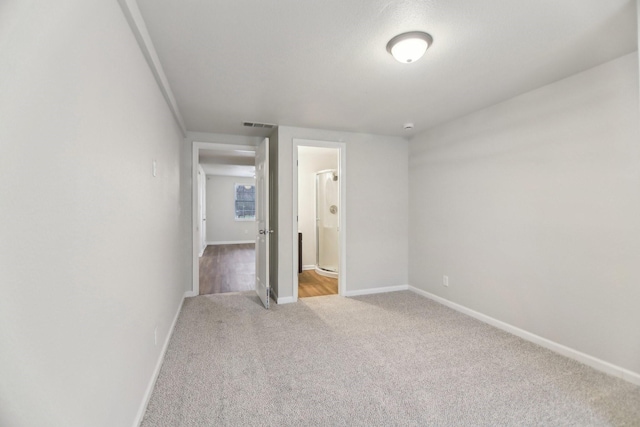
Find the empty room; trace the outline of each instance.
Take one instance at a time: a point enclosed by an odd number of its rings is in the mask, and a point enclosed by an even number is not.
[[[476,426],[515,425],[640,426],[640,145],[639,0],[485,1],[383,0],[301,1],[3,0],[0,11],[0,425],[9,427],[301,426]]]

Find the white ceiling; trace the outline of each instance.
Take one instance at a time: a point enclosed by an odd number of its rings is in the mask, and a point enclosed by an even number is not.
[[[637,47],[635,0],[335,0],[313,1],[289,0],[138,0],[138,4],[180,110],[189,131],[250,135],[266,135],[267,131],[242,127],[242,120],[294,126],[375,133],[409,137],[432,126],[499,102],[634,51]],[[399,64],[386,52],[386,44],[394,35],[413,30],[427,31],[435,40],[425,57],[413,64]],[[415,128],[409,132],[402,129],[405,122],[415,122]]]
[[[243,150],[227,150],[217,149],[213,150],[199,149],[199,163],[203,168],[206,175],[217,175],[247,177],[255,177],[255,152]]]

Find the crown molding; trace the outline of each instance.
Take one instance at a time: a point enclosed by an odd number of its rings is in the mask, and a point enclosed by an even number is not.
[[[166,101],[184,137],[186,137],[187,131],[176,101],[165,74],[141,13],[135,0],[118,0],[122,10],[143,54]]]

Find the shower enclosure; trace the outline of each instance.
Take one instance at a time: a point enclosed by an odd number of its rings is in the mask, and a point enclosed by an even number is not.
[[[315,270],[319,274],[330,277],[338,277],[339,243],[338,232],[339,234],[339,217],[340,213],[339,204],[339,194],[338,175],[336,170],[325,170],[316,173],[316,266]]]

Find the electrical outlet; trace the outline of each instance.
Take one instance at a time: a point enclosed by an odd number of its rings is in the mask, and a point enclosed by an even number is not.
[[[447,275],[444,275],[443,278],[443,286],[448,287],[449,285],[449,279]]]
[[[157,345],[157,335],[158,329],[159,328],[155,327],[154,332],[154,345],[158,346]]]

